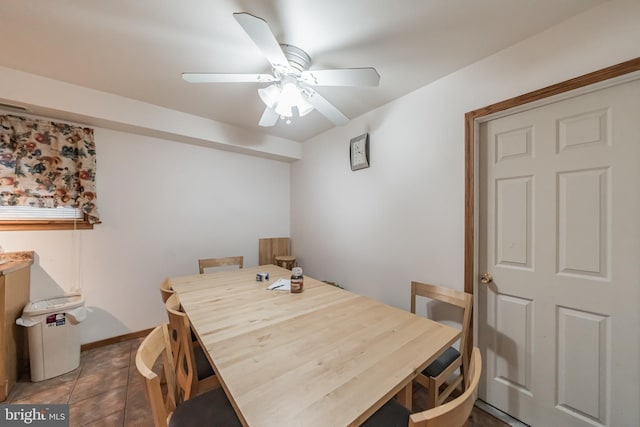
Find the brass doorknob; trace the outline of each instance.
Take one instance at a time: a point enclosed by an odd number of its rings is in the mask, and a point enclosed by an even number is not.
[[[493,280],[493,278],[491,274],[486,272],[482,274],[480,279],[481,283],[486,284],[491,283]]]

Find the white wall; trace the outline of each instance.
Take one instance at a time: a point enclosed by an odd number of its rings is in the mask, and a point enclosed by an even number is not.
[[[187,143],[285,161],[290,161],[300,158],[300,143],[282,138],[177,111],[121,96],[99,91],[0,66],[0,102],[25,107],[30,113],[53,119],[73,121],[95,127],[100,127]]]
[[[157,286],[167,276],[197,273],[196,259],[203,256],[244,255],[246,266],[257,265],[257,241],[259,237],[288,235],[291,227],[293,249],[306,273],[316,278],[335,281],[348,288],[407,309],[411,278],[462,288],[463,268],[464,165],[463,128],[464,112],[635,57],[640,56],[640,4],[637,0],[607,3],[557,27],[458,72],[303,144],[302,159],[293,164],[188,144],[195,136],[186,134],[174,141],[97,127],[98,173],[98,194],[103,223],[88,231],[1,232],[0,244],[6,251],[35,250],[37,262],[32,269],[32,299],[48,297],[81,286],[91,312],[81,331],[83,344],[151,327],[166,319]],[[123,107],[133,127],[148,128],[155,122],[163,135],[187,132],[194,119],[166,113],[151,115],[153,108],[107,98],[108,112],[100,109],[106,96],[72,87],[74,102],[53,101],[61,83],[0,68],[2,98],[19,101],[23,91],[6,89],[37,85],[40,99],[27,90],[31,97],[21,101],[53,111],[81,114],[91,109],[95,125],[115,120],[113,112]],[[349,139],[367,131],[371,137],[371,168],[351,173],[349,169]],[[274,141],[254,151],[257,157],[266,153],[285,160],[299,158],[299,145],[290,141]],[[238,131],[232,140],[219,141],[205,133],[194,139],[244,147],[243,133]]]
[[[293,250],[305,272],[311,276],[337,282],[349,289],[406,309],[409,305],[409,281],[418,280],[462,289],[464,260],[464,113],[478,108],[640,56],[640,1],[610,2],[457,72],[366,115],[304,143],[302,159],[292,165],[292,236]],[[349,168],[349,139],[369,131],[371,150],[371,168],[353,172]]]
[[[198,273],[197,258],[243,254],[245,266],[258,265],[258,238],[289,235],[290,217],[290,163],[283,162],[122,132],[97,128],[95,134],[97,153],[97,190],[102,222],[92,230],[78,231],[1,232],[0,243],[5,251],[35,250],[37,259],[32,269],[31,300],[54,296],[81,286],[89,309],[88,318],[82,325],[82,343],[91,342],[149,328],[167,320],[158,287],[165,277]]]

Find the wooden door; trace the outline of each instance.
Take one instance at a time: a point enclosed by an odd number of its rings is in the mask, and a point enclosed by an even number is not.
[[[479,391],[480,398],[528,424],[538,426],[638,426],[640,417],[640,266],[640,79],[486,122],[480,125],[479,194],[479,272],[491,274],[493,282],[478,285],[478,340],[483,356],[483,378]]]

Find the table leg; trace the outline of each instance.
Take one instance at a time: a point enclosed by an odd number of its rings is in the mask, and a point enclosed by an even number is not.
[[[409,382],[409,384],[398,392],[397,396],[398,402],[404,406],[410,411],[412,410],[412,382]]]

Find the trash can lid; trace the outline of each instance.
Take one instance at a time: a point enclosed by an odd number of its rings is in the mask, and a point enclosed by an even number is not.
[[[31,316],[67,311],[80,306],[84,305],[84,297],[81,295],[75,294],[77,295],[72,295],[53,298],[31,302],[24,307],[23,316]]]

